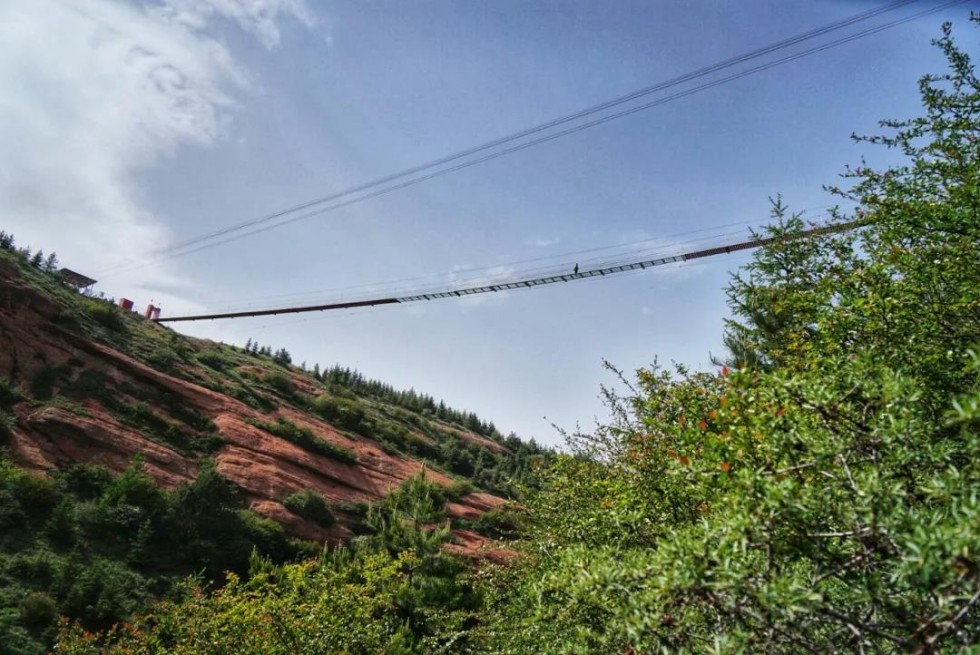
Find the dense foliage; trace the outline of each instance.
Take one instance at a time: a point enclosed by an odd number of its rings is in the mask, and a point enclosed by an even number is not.
[[[218,475],[211,466],[205,465],[193,483],[182,485],[171,492],[162,491],[137,464],[115,478],[98,466],[76,465],[60,471],[52,477],[42,477],[23,471],[6,460],[0,462],[0,653],[39,653],[55,634],[58,615],[71,616],[89,629],[105,629],[145,608],[151,599],[170,595],[179,581],[194,573],[201,581],[224,580],[224,571],[246,572],[253,549],[280,563],[310,553],[312,546],[289,540],[278,524],[247,511],[237,489]]]
[[[231,574],[227,585],[213,594],[205,594],[193,583],[184,590],[182,601],[158,603],[150,614],[111,633],[110,647],[105,649],[100,636],[86,633],[77,626],[67,626],[58,652],[82,655],[101,653],[241,653],[284,654],[306,653],[397,654],[443,652],[464,647],[477,600],[458,560],[443,551],[450,530],[439,522],[446,515],[440,488],[428,483],[422,474],[411,479],[372,509],[368,521],[376,531],[346,547],[324,552],[319,559],[278,567],[258,557],[253,558],[248,581]]]

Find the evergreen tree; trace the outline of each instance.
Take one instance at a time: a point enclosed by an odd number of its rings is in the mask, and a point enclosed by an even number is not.
[[[273,361],[278,364],[284,366],[290,365],[292,361],[290,355],[285,348],[279,348],[273,356]]]
[[[57,268],[58,264],[58,260],[56,255],[53,251],[45,260],[42,268],[46,272],[54,272]]]

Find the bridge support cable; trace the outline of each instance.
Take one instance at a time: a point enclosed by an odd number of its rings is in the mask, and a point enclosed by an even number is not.
[[[211,314],[163,317],[156,320],[161,323],[255,317],[337,310],[393,304],[402,304],[518,289],[611,275],[704,258],[762,247],[780,241],[790,241],[847,231],[861,227],[862,221],[850,221],[812,228],[791,236],[758,238],[649,260],[613,265],[543,277],[510,281],[460,289],[450,289],[413,295],[380,298],[315,305],[298,306]]]

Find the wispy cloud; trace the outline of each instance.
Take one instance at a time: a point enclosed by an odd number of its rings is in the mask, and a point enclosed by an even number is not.
[[[560,243],[561,239],[556,237],[557,238],[542,238],[524,241],[525,245],[538,248],[545,248]]]
[[[281,38],[278,21],[281,16],[290,15],[311,27],[316,23],[313,13],[303,0],[167,0],[149,10],[152,14],[196,32],[202,32],[216,16],[234,21],[243,29],[255,36],[265,47],[272,48],[279,44]]]
[[[167,245],[170,238],[164,219],[147,208],[140,191],[140,174],[185,146],[208,147],[229,135],[238,96],[254,86],[226,46],[207,31],[216,19],[227,20],[253,35],[267,49],[280,43],[278,23],[288,16],[313,26],[314,16],[303,0],[165,0],[145,7],[113,0],[33,0],[0,3],[0,145],[0,225],[17,235],[21,243],[57,250],[63,262],[93,273]],[[173,287],[181,282],[164,268],[154,268],[152,277]],[[139,286],[148,283],[150,272],[136,272],[128,283]]]

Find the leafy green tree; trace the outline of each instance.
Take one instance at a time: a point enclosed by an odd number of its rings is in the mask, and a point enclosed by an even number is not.
[[[133,652],[169,654],[230,653],[278,655],[347,653],[369,655],[394,651],[392,647],[403,627],[391,610],[392,595],[404,583],[403,569],[413,565],[413,557],[408,553],[393,559],[382,553],[359,555],[344,562],[312,560],[279,568],[257,562],[247,582],[232,574],[224,587],[209,595],[193,584],[185,589],[182,601],[158,603],[151,613],[113,631],[107,645],[103,636],[86,633],[76,624],[67,625],[59,638],[58,652],[73,655],[120,655]]]
[[[449,525],[444,522],[446,511],[433,484],[426,481],[424,470],[419,474],[414,476],[393,491],[383,500],[372,505],[366,519],[366,524],[374,530],[375,535],[372,539],[380,547],[393,554],[405,551],[412,551],[422,558],[431,557],[437,559],[442,557],[441,547],[449,537]]]

